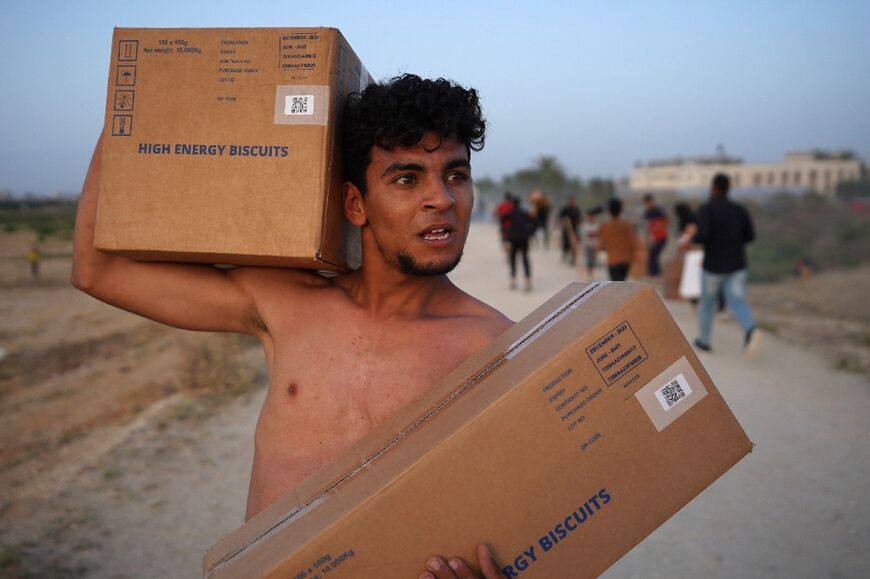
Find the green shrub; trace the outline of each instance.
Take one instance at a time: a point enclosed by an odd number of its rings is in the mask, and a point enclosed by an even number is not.
[[[17,202],[8,201],[0,203],[0,228],[6,232],[14,232],[23,229],[28,229],[36,233],[41,241],[51,237],[67,240],[71,238],[74,226],[77,203],[73,201],[27,201]]]
[[[839,201],[812,194],[798,196],[790,194],[780,194],[763,201],[746,203],[756,226],[756,240],[748,246],[750,277],[756,281],[774,281],[793,275],[796,263],[800,259],[808,260],[819,269],[827,269],[859,265],[870,259],[870,219],[865,215],[854,213]]]

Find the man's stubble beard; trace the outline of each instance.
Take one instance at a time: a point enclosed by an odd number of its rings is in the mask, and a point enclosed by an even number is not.
[[[462,251],[460,251],[454,260],[446,263],[431,263],[423,264],[416,261],[413,256],[405,252],[400,251],[396,255],[396,261],[399,271],[406,275],[418,277],[430,277],[444,275],[452,271],[459,263],[462,257]]]

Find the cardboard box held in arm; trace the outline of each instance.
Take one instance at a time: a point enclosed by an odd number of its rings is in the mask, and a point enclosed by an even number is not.
[[[209,550],[204,557],[205,578],[384,579],[417,577],[431,555],[459,556],[476,563],[473,550],[478,541],[490,542],[507,578],[568,579],[597,576],[752,450],[751,444],[656,293],[643,283],[571,284],[481,352],[440,380],[431,390],[366,436],[347,453],[321,470]]]
[[[118,29],[114,32],[102,150],[95,246],[102,251],[124,255],[135,259],[297,267],[339,271],[358,266],[360,255],[358,232],[343,219],[341,205],[343,180],[336,120],[347,95],[368,85],[372,79],[338,29],[318,28],[192,29]]]

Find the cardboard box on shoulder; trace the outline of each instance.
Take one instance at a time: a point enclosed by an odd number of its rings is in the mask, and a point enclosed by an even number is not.
[[[476,563],[473,549],[479,541],[490,542],[507,578],[542,579],[596,577],[752,450],[752,445],[655,291],[642,283],[571,284],[483,350],[439,381],[431,390],[370,433],[338,460],[332,462],[210,549],[203,560],[206,578],[374,579],[416,577],[431,555],[459,556]]]
[[[143,260],[179,261],[296,267],[340,271],[359,266],[359,232],[344,220],[341,207],[343,178],[336,118],[347,95],[368,85],[372,79],[339,30],[326,28],[117,29],[114,33],[103,138],[95,244],[99,250]]]

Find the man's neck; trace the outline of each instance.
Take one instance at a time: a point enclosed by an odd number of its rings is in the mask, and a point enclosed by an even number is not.
[[[431,314],[438,297],[447,292],[454,292],[456,288],[446,275],[430,276],[421,276],[407,275],[383,263],[369,264],[365,264],[355,272],[339,278],[336,281],[360,307],[368,311],[371,315],[383,318],[394,317],[422,317]]]

